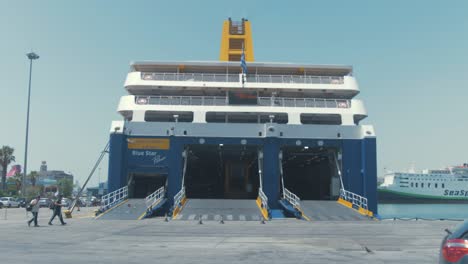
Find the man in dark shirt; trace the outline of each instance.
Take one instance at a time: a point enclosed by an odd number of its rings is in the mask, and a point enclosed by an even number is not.
[[[53,214],[48,224],[51,225],[52,225],[52,222],[56,215],[59,219],[62,225],[66,225],[67,224],[63,221],[62,212],[61,214],[62,201],[62,195],[58,195],[57,199],[54,203]]]

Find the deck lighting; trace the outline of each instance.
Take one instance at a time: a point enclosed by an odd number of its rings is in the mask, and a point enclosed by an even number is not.
[[[177,124],[179,116],[179,115],[175,114],[176,115],[173,115],[174,120]]]
[[[26,54],[28,58],[30,61],[29,82],[28,91],[27,112],[26,123],[26,131],[25,142],[24,167],[23,174],[21,188],[22,188],[21,193],[23,196],[25,195],[26,187],[27,163],[28,153],[28,149],[29,127],[29,122],[30,108],[31,86],[32,72],[32,68],[33,60],[35,60],[39,59],[39,55],[33,52],[31,52]]]
[[[223,147],[223,144],[219,144],[219,147]]]
[[[304,149],[307,150],[310,148],[308,146],[304,146]]]
[[[137,99],[137,104],[143,105],[148,104],[148,98],[145,98],[141,97]]]

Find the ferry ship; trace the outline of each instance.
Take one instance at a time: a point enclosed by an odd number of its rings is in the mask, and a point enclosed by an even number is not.
[[[389,173],[384,177],[384,181],[378,188],[379,202],[405,202],[409,203],[416,202],[457,202],[468,203],[468,164],[466,163],[460,166],[455,166],[437,170],[424,170],[418,173],[413,171],[409,172],[395,172]]]
[[[253,45],[250,21],[244,19],[238,21],[224,20],[219,61],[141,61],[132,63],[125,82],[126,95],[121,98],[118,109],[124,120],[112,122],[110,132],[108,185],[110,193],[103,198],[103,211],[109,211],[121,204],[130,204],[119,208],[134,208],[138,218],[164,214],[175,219],[221,217],[225,216],[229,219],[255,219],[259,214],[265,219],[293,216],[303,218],[311,206],[314,215],[318,205],[312,201],[329,201],[323,211],[333,212],[334,205],[353,208],[363,216],[377,215],[376,138],[373,126],[360,124],[368,115],[362,101],[355,98],[360,92],[351,65],[320,65],[297,63],[267,63],[254,61]]]

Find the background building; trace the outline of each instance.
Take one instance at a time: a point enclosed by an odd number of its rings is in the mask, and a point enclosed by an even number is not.
[[[63,179],[67,179],[71,181],[72,183],[74,178],[72,174],[64,172],[65,171],[59,170],[48,170],[46,161],[42,161],[38,175],[37,184],[47,186],[56,185],[58,181],[62,180]]]

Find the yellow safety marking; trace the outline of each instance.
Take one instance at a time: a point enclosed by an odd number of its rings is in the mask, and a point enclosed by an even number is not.
[[[263,208],[262,206],[262,202],[260,197],[259,197],[256,199],[256,203],[261,213],[264,218],[264,219],[269,220],[268,212],[267,208]]]
[[[74,217],[78,219],[90,218],[94,217],[94,213],[86,215],[82,216],[80,216]]]
[[[341,198],[339,198],[337,202],[340,204],[341,204],[347,207],[352,208],[352,203],[349,202]]]
[[[104,215],[111,211],[115,208],[119,207],[120,206],[128,201],[128,200],[129,199],[125,200],[117,205],[109,209],[101,214],[94,219],[98,219]]]
[[[161,201],[162,200],[157,200],[157,201],[153,203],[153,204],[146,208],[146,210],[151,207],[153,207],[160,203]],[[145,211],[136,219],[139,220],[143,219],[144,215],[145,217],[146,211]]]
[[[128,141],[128,149],[153,149],[168,150],[170,147],[170,143],[169,139],[163,138],[129,138]]]
[[[311,219],[306,215],[304,213],[301,209],[296,207],[296,208],[301,214],[304,219],[306,219],[306,221],[311,221]]]
[[[178,213],[180,213],[184,207],[187,201],[186,197],[184,197],[181,201],[181,206],[179,206],[175,207],[173,214],[172,219],[175,219],[177,217]]]
[[[367,210],[361,207],[357,208],[359,209],[357,211],[354,207],[353,209],[352,203],[345,200],[341,198],[340,197],[337,201],[337,203],[338,203],[354,210],[361,214],[366,216],[373,217],[373,212],[369,210]]]

